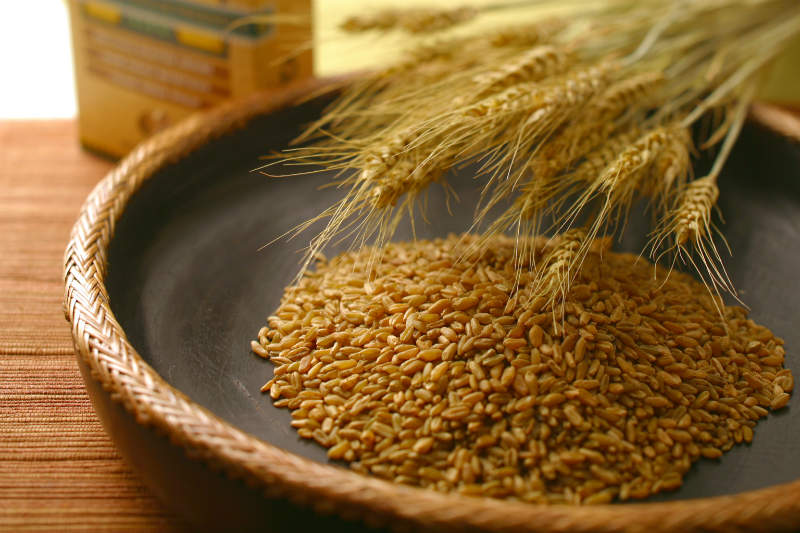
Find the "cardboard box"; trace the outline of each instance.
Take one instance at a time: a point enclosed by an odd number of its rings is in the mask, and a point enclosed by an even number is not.
[[[280,86],[312,74],[311,39],[311,0],[69,0],[75,64],[81,141],[86,147],[117,157],[122,156],[146,137],[198,110],[263,89]],[[300,23],[275,25],[256,15],[289,15]],[[257,21],[231,28],[232,23],[253,15]]]
[[[775,59],[767,75],[759,97],[765,101],[795,108],[800,108],[800,37],[796,37],[782,54]]]

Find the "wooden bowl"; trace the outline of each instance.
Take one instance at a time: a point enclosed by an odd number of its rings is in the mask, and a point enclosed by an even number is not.
[[[681,489],[644,502],[583,507],[537,505],[437,493],[362,476],[327,461],[324,449],[295,436],[286,411],[275,409],[258,388],[271,376],[272,366],[249,352],[249,344],[296,272],[302,241],[280,241],[260,252],[258,247],[330,204],[341,192],[316,189],[329,175],[274,179],[250,171],[260,164],[258,156],[284,147],[303,125],[318,116],[327,99],[308,97],[326,82],[314,82],[225,106],[191,118],[144,143],[120,163],[91,193],[73,230],[65,259],[65,312],[71,324],[80,367],[96,410],[120,451],[161,499],[197,527],[209,530],[360,530],[378,527],[419,531],[718,531],[793,530],[800,527],[800,456],[796,453],[800,422],[797,403],[759,423],[753,445],[736,447],[719,461],[701,460],[689,472]],[[800,373],[800,363],[792,356],[800,341],[797,319],[800,218],[800,148],[758,127],[747,127],[721,180],[720,206],[729,220],[723,229],[735,253],[727,263],[731,276],[752,308],[752,317],[785,338],[789,352],[787,366]],[[465,203],[452,218],[438,207],[443,197],[434,191],[431,198],[432,225],[421,228],[422,237],[465,231],[478,192],[467,168],[450,177]],[[634,218],[619,247],[637,251],[646,240],[644,214]],[[407,228],[397,237],[408,238]]]

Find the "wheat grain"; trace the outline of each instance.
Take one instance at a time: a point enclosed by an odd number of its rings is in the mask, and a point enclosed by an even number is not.
[[[687,276],[658,269],[655,278],[651,267],[633,256],[590,252],[574,273],[575,283],[555,306],[544,298],[514,298],[513,294],[529,292],[539,281],[529,274],[514,282],[514,239],[498,236],[473,263],[456,262],[459,247],[478,238],[455,235],[445,240],[386,245],[385,261],[374,270],[370,265],[370,250],[364,249],[321,261],[316,270],[286,290],[280,306],[259,334],[258,346],[276,366],[273,378],[264,386],[277,406],[290,408],[297,433],[328,448],[328,458],[347,462],[358,472],[435,490],[542,503],[596,504],[677,489],[692,462],[701,457],[718,458],[736,443],[751,441],[756,420],[787,404],[794,381],[789,370],[780,368],[784,357],[782,341],[748,319],[743,308],[729,307],[718,315],[715,300]],[[576,231],[564,238],[531,244],[540,261],[547,256],[563,267],[575,264],[563,260],[585,236]],[[555,308],[564,315],[561,322],[551,320]]]

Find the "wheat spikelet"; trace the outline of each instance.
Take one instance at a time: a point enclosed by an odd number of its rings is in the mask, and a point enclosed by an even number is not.
[[[738,101],[726,110],[730,119],[724,140],[712,168],[705,177],[692,181],[684,190],[674,210],[665,217],[665,221],[655,233],[652,248],[653,252],[672,236],[675,243],[666,249],[677,250],[676,256],[692,264],[699,275],[710,289],[719,296],[721,290],[729,293],[738,299],[734,286],[726,271],[712,234],[711,212],[719,195],[717,179],[730,153],[747,116],[747,110],[755,95],[757,84],[752,81],[744,85]],[[697,261],[690,252],[689,247],[697,253]]]
[[[421,42],[416,44],[409,50],[405,51],[397,61],[378,73],[375,77],[384,79],[401,74],[406,74],[412,71],[416,74],[427,65],[439,61],[448,62],[452,72],[469,71],[469,67],[480,62],[485,65],[514,61],[514,55],[508,57],[508,51],[494,51],[485,47],[510,49],[516,54],[520,48],[525,56],[534,45],[548,43],[566,24],[558,19],[550,19],[545,21],[519,27],[513,27],[489,32],[485,35],[477,37],[451,37],[430,42]],[[481,72],[473,76],[478,78],[495,69],[484,67]],[[559,55],[567,55],[558,50]],[[525,70],[525,66],[521,64],[521,70]],[[452,81],[456,82],[457,74]]]
[[[397,26],[399,22],[399,13],[395,10],[382,10],[374,13],[351,16],[340,24],[340,29],[349,33],[357,33],[375,30],[381,30],[385,31],[393,28]]]
[[[719,194],[719,190],[715,180],[708,176],[693,181],[688,185],[682,195],[677,208],[672,214],[673,222],[672,232],[676,246],[685,246],[689,241],[696,242],[709,236],[711,213]]]
[[[545,84],[528,83],[518,84],[497,94],[488,97],[465,109],[467,124],[476,123],[470,129],[472,137],[469,145],[473,154],[482,151],[488,154],[484,167],[489,175],[483,196],[494,187],[493,197],[484,210],[514,191],[527,170],[524,164],[514,172],[512,168],[518,154],[529,153],[533,147],[580,113],[586,103],[607,85],[610,73],[615,69],[615,64],[602,64],[576,69]]]
[[[614,130],[614,125],[607,121],[599,123],[584,116],[583,112],[608,84],[611,76],[619,67],[612,61],[574,70],[550,86],[528,95],[529,103],[524,96],[515,101],[527,114],[527,118],[519,127],[517,136],[522,141],[507,146],[505,153],[499,156],[494,164],[494,171],[487,182],[483,196],[488,199],[476,216],[476,222],[480,223],[494,206],[516,190],[520,181],[529,169],[534,174],[519,199],[490,227],[491,231],[508,224],[538,229],[541,213],[534,217],[527,215],[532,210],[541,210],[560,192],[567,190],[558,183],[552,183],[550,179],[569,168],[574,161],[599,143]],[[512,164],[518,152],[527,153],[541,139],[541,144],[516,172],[508,173],[505,180],[498,180],[502,170]],[[494,110],[499,117],[492,126],[501,130],[505,125],[504,120],[508,120],[504,102]],[[484,100],[490,104],[480,111],[487,112],[504,95],[498,95],[497,101],[491,97]],[[520,210],[517,218],[511,211],[520,205],[526,205],[525,209]],[[587,132],[577,138],[573,134],[577,132]],[[565,181],[566,188],[572,188],[572,183]],[[553,141],[548,140],[560,128]],[[583,124],[576,128],[572,126],[576,122]],[[513,222],[516,217],[522,224]],[[533,194],[537,196],[537,201],[532,199]],[[525,222],[533,218],[533,223]]]
[[[557,211],[563,200],[571,194],[583,190],[587,183],[593,184],[588,189],[605,196],[605,204],[598,215],[591,232],[592,238],[596,237],[611,211],[624,211],[633,200],[635,194],[648,185],[647,181],[642,179],[659,162],[664,162],[667,149],[685,138],[685,131],[680,128],[657,128],[642,135],[636,127],[632,127],[607,139],[604,144],[599,143],[601,136],[609,130],[597,128],[598,137],[586,137],[584,146],[600,144],[597,149],[589,153],[570,175],[558,179],[558,171],[547,168],[532,177],[521,189],[513,204],[489,228],[490,233],[501,231],[512,227],[527,228],[535,233],[541,229],[541,219],[546,213]],[[555,163],[563,170],[566,157]],[[590,202],[587,196],[577,203],[582,206]],[[552,204],[558,197],[562,201]]]
[[[580,266],[580,260],[587,250],[587,234],[583,229],[573,228],[561,234],[554,240],[555,244],[551,250],[545,257],[541,268],[537,275],[535,282],[535,294],[546,297],[553,302],[560,296],[565,296],[569,290],[569,285]]]
[[[736,291],[725,269],[713,238],[712,232],[713,226],[711,216],[719,194],[715,175],[708,175],[692,181],[686,186],[674,207],[665,217],[661,225],[654,233],[651,249],[654,255],[656,250],[666,248],[661,255],[674,251],[677,258],[692,265],[704,283],[718,296],[722,290],[736,297]],[[671,244],[664,246],[670,240]]]
[[[487,200],[476,216],[476,222],[480,223],[491,208],[498,202],[511,194],[528,171],[526,163],[513,168],[518,154],[529,153],[533,147],[580,113],[586,103],[607,85],[610,75],[617,67],[611,62],[576,69],[543,86],[533,83],[522,83],[484,99],[464,111],[468,119],[481,125],[470,129],[473,137],[468,145],[474,152],[483,151],[489,154],[485,159],[484,167],[489,175],[482,197]]]
[[[448,158],[440,148],[435,139],[420,141],[420,131],[412,126],[403,130],[384,141],[379,141],[372,145],[359,160],[360,171],[353,177],[345,181],[360,192],[348,201],[354,207],[363,203],[374,209],[383,210],[394,207],[403,195],[417,195],[433,182],[438,180],[448,168]],[[345,211],[352,210],[345,207]]]
[[[584,182],[590,182],[600,175],[615,162],[626,149],[632,146],[641,135],[640,128],[633,126],[608,138],[605,143],[601,144],[594,150],[587,154],[583,161],[577,166],[570,176],[570,180]]]
[[[622,151],[614,162],[600,175],[596,178],[593,187],[604,193],[609,197],[618,196],[627,198],[643,185],[638,181],[650,168],[659,157],[672,138],[676,135],[676,128],[666,127],[657,127],[645,133],[629,146]]]
[[[632,108],[641,108],[655,100],[655,94],[659,88],[663,86],[665,79],[664,74],[660,72],[643,72],[622,80],[612,85],[597,99],[593,101],[587,113],[597,120],[612,118],[623,112]]]
[[[564,72],[568,67],[570,62],[567,54],[550,45],[542,45],[529,50],[496,69],[474,76],[472,81],[476,88],[476,93],[480,96],[518,83],[535,81]]]
[[[552,122],[554,116],[560,116],[559,124],[569,116],[573,116],[582,111],[585,105],[602,90],[608,85],[610,75],[619,67],[613,62],[606,62],[575,70],[568,74],[562,82],[555,84],[552,88],[537,95],[536,105],[529,110],[528,117],[524,120],[522,127],[527,134],[539,127]]]
[[[374,13],[358,15],[347,18],[339,27],[344,31],[350,33],[360,33],[373,30],[386,31],[394,29],[399,29],[412,34],[435,32],[445,30],[474,19],[480,13],[477,9],[467,6],[439,9],[433,8],[399,9],[387,9],[378,11]]]
[[[507,47],[512,48],[528,48],[535,45],[549,41],[566,27],[566,22],[560,19],[550,19],[532,24],[528,24],[517,26],[512,26],[498,29],[491,33],[488,40],[491,46],[499,48]]]
[[[352,158],[340,158],[339,163],[328,163],[328,168],[340,170],[338,176],[345,174],[344,178],[340,177],[329,185],[340,187],[348,186],[352,189],[359,187],[369,187],[375,184],[381,177],[393,172],[394,168],[408,150],[417,137],[415,129],[411,127],[406,127],[391,134],[388,138],[375,138],[366,140],[357,147],[358,155]],[[343,171],[350,168],[357,168],[359,172],[346,174]],[[315,153],[319,161],[326,163],[323,159],[324,153]],[[312,164],[318,161],[311,159]]]
[[[348,187],[348,192],[341,200],[315,217],[292,229],[289,234],[297,235],[317,221],[327,219],[327,223],[322,231],[311,240],[303,259],[300,275],[312,264],[314,257],[332,240],[355,235],[354,245],[363,245],[370,237],[375,236],[378,245],[391,238],[401,219],[398,213],[392,213],[400,198],[407,193],[409,197],[404,204],[412,207],[416,195],[432,182],[438,180],[446,169],[439,161],[431,157],[425,150],[432,150],[428,145],[411,146],[418,140],[419,132],[413,127],[407,127],[383,140],[376,140],[369,144],[353,163],[359,168],[358,172],[339,181],[336,185]],[[343,168],[349,167],[351,162],[343,163]]]
[[[627,220],[627,214],[637,193],[648,191],[651,186],[647,179],[654,164],[675,134],[675,128],[658,127],[646,133],[620,154],[616,161],[609,166],[595,181],[590,188],[597,188],[604,197],[604,203],[594,222],[593,239],[601,228],[606,226],[608,221],[612,221],[615,226],[620,224],[624,226]]]
[[[441,178],[454,161],[452,152],[447,152],[435,138],[420,142],[419,131],[410,126],[385,141],[376,141],[360,160],[360,171],[341,183],[351,186],[349,192],[339,203],[324,214],[329,220],[327,226],[315,239],[307,252],[307,264],[328,242],[343,235],[355,237],[354,242],[356,246],[365,246],[369,239],[373,239],[375,246],[374,262],[379,262],[382,246],[391,239],[406,213],[410,216],[413,231],[415,208],[419,205],[421,214],[425,219],[425,205],[418,203],[419,198],[433,182],[441,182],[449,198],[451,189]]]
[[[673,134],[667,139],[667,143],[663,150],[655,161],[653,170],[654,176],[652,186],[647,193],[654,199],[657,209],[666,213],[673,199],[673,192],[684,189],[688,175],[691,171],[691,160],[690,153],[693,148],[691,133],[688,128],[678,128],[673,129]]]
[[[557,136],[538,151],[530,164],[535,174],[547,173],[551,174],[566,171],[569,165],[580,158],[586,156],[596,164],[598,155],[605,161],[604,167],[609,163],[607,155],[609,151],[619,151],[620,141],[629,144],[629,137],[608,141],[613,145],[605,149],[601,154],[588,155],[590,151],[604,143],[618,127],[611,119],[626,110],[639,109],[648,105],[652,99],[652,93],[665,81],[662,73],[644,73],[626,78],[609,86],[607,90],[592,100],[581,115],[580,119],[567,124]]]
[[[554,138],[540,147],[531,159],[530,168],[536,176],[548,176],[566,172],[571,164],[583,157],[587,157],[587,164],[579,172],[583,174],[596,174],[610,163],[610,158],[620,152],[622,147],[632,142],[628,133],[622,138],[611,137],[619,126],[610,119],[627,110],[640,109],[650,104],[653,92],[665,81],[662,73],[644,73],[629,77],[613,84],[605,91],[592,100],[578,119],[564,126]],[[605,143],[598,153],[589,153]]]
[[[410,33],[425,33],[445,30],[472,20],[479,14],[478,10],[472,7],[466,6],[447,9],[425,9],[413,10],[406,15],[400,22],[400,26],[406,31]]]
[[[440,60],[452,60],[454,57],[464,45],[463,39],[449,39],[426,43],[421,43],[405,52],[397,61],[390,65],[379,73],[378,77],[383,78],[387,78],[419,69],[422,66]]]
[[[550,141],[543,144],[533,156],[528,164],[534,176],[538,179],[545,179],[569,171],[573,164],[583,157],[592,157],[593,151],[598,149],[612,137],[617,128],[616,124],[610,121],[594,122],[587,118],[585,122],[581,119],[579,123],[572,122],[562,127],[560,132]]]
[[[396,206],[399,199],[404,195],[418,195],[432,183],[439,180],[446,170],[448,166],[440,159],[433,160],[419,150],[413,150],[404,156],[402,160],[398,161],[391,170],[377,179],[375,184],[370,190],[371,205],[378,209],[383,209]]]
[[[509,112],[518,110],[529,104],[534,98],[534,93],[538,90],[538,85],[534,83],[526,83],[512,86],[499,93],[486,97],[467,109],[463,112],[465,116],[478,118],[485,117],[504,112]]]
[[[613,67],[609,65],[594,65],[568,73],[564,78],[543,87],[537,83],[521,83],[510,87],[498,93],[486,97],[462,111],[466,116],[478,118],[499,116],[520,113],[529,116],[526,122],[531,123],[542,114],[555,107],[579,106],[591,97],[605,84],[608,73]]]
[[[578,199],[569,209],[561,222],[561,227],[569,227],[577,218],[581,211],[595,199],[600,200],[600,206],[592,221],[588,232],[590,239],[594,239],[611,225],[616,229],[617,226],[624,226],[627,220],[627,214],[636,194],[647,190],[650,185],[646,178],[650,176],[651,168],[677,131],[676,125],[656,127],[646,132],[625,148],[599,173],[585,186]],[[577,174],[571,179],[580,181],[591,176],[590,169],[584,174]]]
[[[554,159],[543,158],[534,163],[534,175],[522,189],[518,201],[522,201],[527,208],[518,210],[521,216],[530,217],[530,209],[544,209],[548,201],[556,197],[566,197],[577,191],[585,190],[587,184],[592,184],[610,168],[613,176],[617,176],[621,167],[628,167],[618,161],[626,150],[630,149],[641,135],[639,129],[634,126],[608,137],[593,150],[589,151],[575,168],[564,174],[559,176],[559,171],[565,170],[572,161],[565,145],[569,140],[562,142],[557,138],[551,150],[559,153],[553,153]],[[605,128],[597,128],[597,132],[601,135],[614,127],[608,123]],[[581,208],[588,202],[593,191],[584,193],[587,197],[582,199]],[[593,144],[598,140],[590,136],[585,138],[587,144]],[[613,167],[616,162],[619,167]]]
[[[726,271],[712,234],[711,214],[719,195],[717,179],[733,147],[736,138],[744,123],[749,105],[754,97],[756,86],[753,82],[744,87],[739,101],[727,109],[730,120],[725,138],[719,153],[709,173],[702,178],[692,181],[683,190],[673,209],[664,216],[663,221],[653,234],[651,241],[651,255],[655,255],[657,250],[666,248],[659,257],[671,251],[676,251],[676,257],[692,264],[700,277],[713,293],[719,296],[722,289],[738,299],[734,286]],[[696,252],[696,260],[690,251]],[[671,240],[672,245],[663,246]]]
[[[417,136],[414,129],[409,128],[399,132],[383,142],[381,142],[374,146],[369,147],[362,157],[363,162],[360,166],[360,170],[357,181],[371,181],[389,172],[395,166]]]

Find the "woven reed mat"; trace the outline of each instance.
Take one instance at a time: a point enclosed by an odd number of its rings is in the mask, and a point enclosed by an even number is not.
[[[40,530],[63,531],[179,531],[185,528],[151,495],[117,453],[93,411],[76,364],[70,333],[61,305],[63,291],[62,260],[71,227],[88,192],[113,165],[109,162],[80,150],[74,121],[0,122],[0,531]]]

